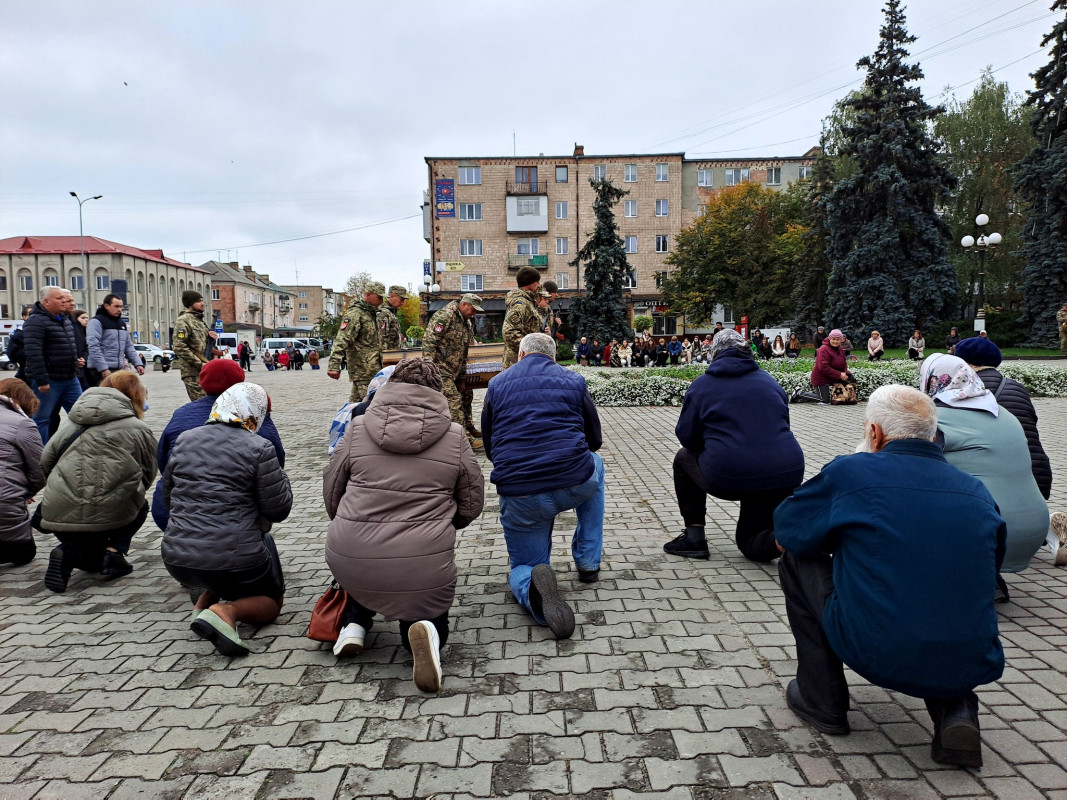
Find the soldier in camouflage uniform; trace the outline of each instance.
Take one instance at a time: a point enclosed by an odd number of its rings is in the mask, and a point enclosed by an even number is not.
[[[389,287],[387,301],[380,306],[377,312],[380,332],[382,350],[393,350],[400,349],[402,340],[397,311],[407,298],[405,287],[395,285]]]
[[[1067,303],[1065,303],[1056,315],[1057,320],[1061,351],[1061,355],[1067,355]]]
[[[194,290],[187,290],[182,295],[182,300],[185,311],[180,315],[175,323],[173,349],[178,360],[181,377],[190,400],[194,401],[206,395],[198,380],[200,369],[209,360],[207,354],[208,340],[218,336],[213,331],[209,331],[204,321],[204,297]]]
[[[429,323],[423,339],[422,357],[432,359],[440,371],[443,385],[442,391],[448,402],[452,420],[462,426],[468,434],[472,448],[476,450],[482,448],[482,442],[473,422],[471,406],[466,397],[467,393],[473,398],[473,391],[459,388],[456,381],[462,382],[466,372],[469,345],[474,343],[473,327],[470,321],[476,313],[483,310],[480,298],[473,294],[465,294],[457,301],[451,302],[434,314]]]
[[[352,304],[345,312],[329,358],[327,374],[331,379],[339,379],[342,358],[347,358],[347,367],[352,386],[350,402],[358,402],[364,399],[371,379],[382,367],[380,329],[377,313],[386,291],[382,283],[375,281],[367,284],[363,299]]]
[[[528,333],[541,332],[544,324],[545,314],[536,306],[540,290],[540,274],[535,268],[525,267],[519,270],[516,278],[518,287],[510,291],[505,299],[505,315],[503,327],[504,351],[502,362],[502,371],[517,363],[519,342]]]

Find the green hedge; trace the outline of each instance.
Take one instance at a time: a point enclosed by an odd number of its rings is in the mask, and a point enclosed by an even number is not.
[[[569,367],[585,378],[594,402],[601,406],[679,406],[690,383],[705,370],[699,365],[690,367],[646,368],[617,368]],[[910,361],[856,362],[849,365],[856,378],[859,397],[863,401],[878,387],[889,384],[918,385],[919,363]],[[1022,383],[1034,397],[1067,397],[1067,369],[1021,362],[1001,364],[1000,372]],[[778,382],[789,395],[798,390],[810,391],[810,374],[814,363],[812,359],[761,361],[760,366]]]

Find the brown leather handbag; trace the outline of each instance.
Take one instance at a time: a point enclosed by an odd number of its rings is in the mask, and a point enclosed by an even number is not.
[[[336,642],[340,631],[342,618],[347,602],[347,593],[335,580],[326,590],[316,603],[311,616],[307,637],[313,640],[330,643]]]

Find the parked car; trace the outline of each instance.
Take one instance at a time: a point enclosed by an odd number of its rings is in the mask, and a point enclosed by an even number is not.
[[[0,370],[16,370],[19,366],[10,360],[5,352],[0,354]]]
[[[149,360],[162,363],[164,356],[173,361],[176,359],[175,353],[168,349],[163,349],[151,344],[135,344],[135,348],[140,354],[145,363]]]

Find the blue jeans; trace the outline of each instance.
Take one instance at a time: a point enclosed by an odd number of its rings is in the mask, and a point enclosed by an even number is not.
[[[51,380],[48,392],[43,393],[38,390],[36,381],[31,382],[31,387],[40,403],[38,411],[33,420],[37,426],[43,443],[47,443],[50,437],[50,418],[57,405],[61,405],[68,413],[75,402],[83,392],[79,378],[75,377],[68,380]]]
[[[544,626],[545,620],[534,613],[529,601],[529,589],[533,567],[550,563],[554,519],[562,511],[575,509],[577,517],[577,526],[573,536],[571,549],[576,567],[584,571],[599,569],[603,540],[603,524],[605,500],[604,465],[600,456],[593,452],[594,472],[589,479],[578,486],[522,496],[500,496],[500,521],[503,528],[511,566],[509,584],[516,599]]]

